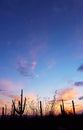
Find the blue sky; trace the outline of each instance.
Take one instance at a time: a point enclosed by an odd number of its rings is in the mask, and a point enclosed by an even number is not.
[[[30,92],[40,95],[41,97],[46,96],[52,96],[55,90],[67,90],[74,85],[80,93],[76,96],[78,97],[82,96],[83,76],[83,1],[81,0],[25,0],[0,0],[0,90],[6,89],[8,93],[18,93],[21,88],[23,88],[25,92],[29,93]],[[3,94],[1,90],[1,101]],[[74,84],[78,82],[82,84]],[[81,69],[77,69],[80,67],[81,65]],[[8,87],[8,85],[11,86],[12,87]]]

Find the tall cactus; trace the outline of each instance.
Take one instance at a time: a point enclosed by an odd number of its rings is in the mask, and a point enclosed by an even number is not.
[[[21,91],[21,98],[19,102],[18,100],[18,109],[16,108],[15,103],[12,99],[12,101],[14,109],[16,112],[16,113],[20,115],[21,118],[23,114],[25,109],[26,102],[26,98],[25,97],[24,104],[23,103],[23,88]]]
[[[73,113],[75,116],[75,107],[73,99],[72,102]]]
[[[4,108],[3,106],[2,108],[2,116],[4,116],[5,115]]]
[[[14,101],[12,100],[11,112],[11,115],[14,116],[15,116],[15,112]]]
[[[40,114],[42,117],[42,102],[40,100]]]
[[[2,107],[2,116],[6,116],[7,114],[7,106],[6,103],[4,107]]]
[[[65,114],[64,103],[63,98],[62,100],[62,104],[60,104],[60,106],[61,114],[64,115]]]

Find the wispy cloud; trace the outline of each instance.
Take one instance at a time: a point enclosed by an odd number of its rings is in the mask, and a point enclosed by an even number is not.
[[[2,99],[0,99],[0,105],[2,105],[6,104],[6,101]]]
[[[71,100],[75,98],[78,94],[77,91],[76,91],[74,86],[73,86],[69,88],[67,88],[65,89],[60,92],[58,99],[60,101],[63,99],[65,101]]]
[[[83,100],[83,96],[82,96],[78,98],[79,100]]]
[[[74,85],[77,86],[83,86],[83,81],[78,81],[80,82],[75,82]]]
[[[35,69],[35,68],[37,64],[36,60],[35,62],[34,60],[31,64],[31,68],[34,69]]]
[[[26,77],[31,78],[35,77],[36,75],[34,72],[35,67],[36,69],[37,62],[35,61],[30,62],[27,60],[23,58],[21,58],[20,60],[19,58],[17,69],[21,75]]]
[[[14,100],[18,101],[20,97],[20,96],[15,94],[11,94],[8,92],[4,92],[2,93],[1,93],[4,97],[9,98],[12,100],[10,101]]]
[[[0,90],[3,91],[11,91],[21,89],[23,87],[20,83],[18,84],[13,83],[11,80],[5,79],[0,79]]]
[[[83,64],[82,64],[76,69],[81,72],[83,71]]]

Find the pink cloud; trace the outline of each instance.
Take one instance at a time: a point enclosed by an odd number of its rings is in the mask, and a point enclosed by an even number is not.
[[[6,103],[5,100],[1,99],[0,100],[0,105],[4,105]]]
[[[18,101],[20,97],[20,96],[15,94],[11,94],[7,92],[3,92],[2,94],[3,96],[11,99],[11,100],[15,100]]]
[[[72,100],[76,98],[77,95],[78,97],[78,92],[76,90],[74,86],[72,86],[72,87],[64,89],[64,90],[60,92],[58,99],[60,102],[63,98],[64,101]]]
[[[0,82],[0,88],[3,90],[8,90],[9,91],[21,89],[23,87],[22,84],[17,84],[17,85],[10,80],[5,79],[1,79]]]
[[[35,62],[34,60],[31,64],[31,68],[34,69],[35,69],[35,68],[37,64],[36,60]]]

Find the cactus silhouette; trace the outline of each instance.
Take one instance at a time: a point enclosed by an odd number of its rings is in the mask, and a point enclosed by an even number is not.
[[[11,115],[14,116],[15,116],[15,112],[14,101],[12,100],[11,112]]]
[[[72,102],[73,113],[75,116],[75,107],[73,99]]]
[[[4,116],[5,115],[4,108],[3,106],[2,108],[2,116]]]
[[[40,114],[42,117],[42,102],[40,100]]]
[[[21,91],[21,98],[19,102],[18,100],[18,110],[15,105],[15,101],[12,100],[13,106],[13,112],[15,112],[20,115],[21,118],[23,114],[25,109],[26,102],[26,98],[25,97],[24,104],[23,103],[23,88]]]
[[[63,98],[62,100],[62,104],[60,104],[61,114],[64,115],[65,114],[64,103]]]
[[[2,116],[6,116],[7,114],[7,106],[6,103],[4,107],[2,107]]]

